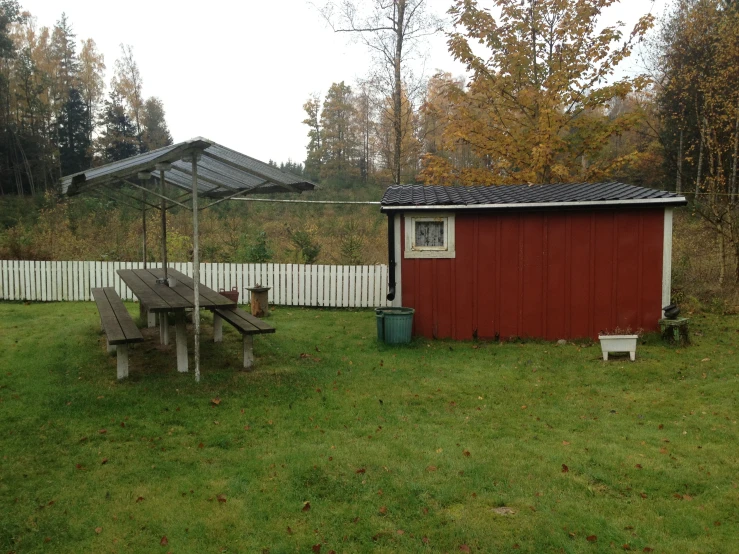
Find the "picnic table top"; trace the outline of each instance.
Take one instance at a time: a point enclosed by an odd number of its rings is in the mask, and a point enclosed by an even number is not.
[[[138,299],[142,306],[151,312],[161,312],[181,310],[194,308],[193,288],[194,282],[192,278],[172,268],[168,268],[167,273],[177,281],[173,288],[156,282],[164,276],[164,270],[155,268],[131,270],[125,269],[116,271],[120,277]],[[236,303],[201,283],[199,283],[200,308],[209,309],[220,307],[235,307]]]

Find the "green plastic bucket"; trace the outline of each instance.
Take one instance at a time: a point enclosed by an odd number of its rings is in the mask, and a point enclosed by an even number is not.
[[[410,342],[412,337],[412,330],[413,316],[415,311],[413,308],[397,307],[389,307],[375,309],[376,315],[378,340],[382,340],[387,344],[405,344]]]

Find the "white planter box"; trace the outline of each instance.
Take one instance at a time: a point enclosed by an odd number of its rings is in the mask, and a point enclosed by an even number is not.
[[[599,337],[604,361],[608,361],[608,355],[610,352],[621,353],[629,353],[631,361],[635,361],[635,357],[638,335],[599,335]]]

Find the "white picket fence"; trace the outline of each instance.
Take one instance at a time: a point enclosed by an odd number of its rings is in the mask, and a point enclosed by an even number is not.
[[[379,307],[391,304],[386,300],[387,280],[387,265],[342,266],[287,264],[248,264],[204,263],[200,266],[200,281],[214,290],[238,288],[241,303],[249,302],[247,288],[257,284],[273,288],[269,293],[270,304],[290,306],[339,307]],[[0,300],[15,300],[48,302],[67,301],[92,301],[90,290],[96,287],[114,287],[123,300],[134,300],[133,294],[115,273],[119,269],[143,269],[143,262],[28,261],[1,260],[0,265]],[[192,263],[169,263],[170,266],[192,277]],[[149,263],[148,267],[161,267],[161,264]]]

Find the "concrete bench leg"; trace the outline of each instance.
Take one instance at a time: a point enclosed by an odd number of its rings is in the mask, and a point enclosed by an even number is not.
[[[168,312],[160,312],[158,315],[159,319],[160,335],[160,343],[163,345],[169,345],[169,335]]]
[[[152,328],[156,327],[157,321],[156,313],[152,312],[148,312],[147,315],[147,324],[148,328]]]
[[[253,335],[243,335],[243,345],[244,365],[244,369],[249,371],[253,368],[254,364],[253,341]]]
[[[177,370],[182,373],[188,372],[188,358],[187,337],[184,311],[177,311],[175,316],[176,320],[176,339],[177,361]]]
[[[213,334],[214,342],[217,343],[222,342],[223,336],[223,320],[220,315],[214,312],[213,315]]]
[[[602,353],[603,359],[604,361],[608,361],[608,354],[610,353],[606,352],[604,352]]]
[[[121,344],[117,346],[117,378],[120,380],[128,377],[129,373],[128,354],[128,344]]]

